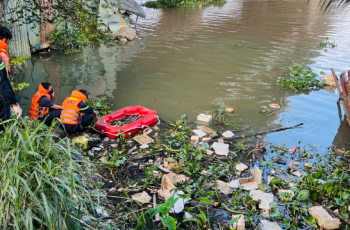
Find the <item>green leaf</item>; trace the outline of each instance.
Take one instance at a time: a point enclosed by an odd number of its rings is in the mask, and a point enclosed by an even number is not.
[[[310,225],[314,225],[312,224],[316,223],[316,221],[313,216],[309,215],[305,218],[305,222]]]
[[[337,205],[338,204],[340,206],[344,206],[346,203],[346,201],[339,198],[336,198],[335,200]]]
[[[298,193],[298,197],[299,197],[301,201],[304,201],[308,199],[309,197],[309,191],[307,190],[302,190]]]
[[[202,211],[198,214],[196,215],[201,218],[202,222],[205,223],[207,222],[207,218],[203,211]]]
[[[153,169],[151,168],[147,168],[145,171],[145,175],[148,177],[152,176],[153,174]]]
[[[312,177],[316,179],[321,179],[322,178],[322,174],[320,173],[314,173],[313,172]]]
[[[169,212],[173,207],[176,202],[179,198],[179,197],[175,199],[174,196],[171,196],[171,197],[167,199],[163,205],[162,210],[162,214],[163,216],[168,213],[169,213]]]
[[[160,205],[153,209],[150,213],[151,217],[149,218],[151,218],[157,214],[158,213],[160,213],[163,207],[163,204]]]
[[[193,222],[197,223],[198,226],[201,226],[202,224],[199,219],[193,218],[187,218],[183,220],[182,223],[189,222]]]
[[[270,216],[273,218],[277,218],[282,216],[280,212],[276,209],[272,209],[270,212]]]
[[[259,189],[264,192],[265,192],[265,190],[262,184],[258,184]]]
[[[338,175],[340,172],[341,171],[337,168],[334,172],[335,175]]]
[[[213,205],[213,202],[208,199],[209,198],[203,197],[199,197],[201,198],[198,198],[202,204],[203,203]]]
[[[319,200],[318,199],[318,194],[317,190],[311,190],[311,194],[309,195],[311,195],[311,199],[315,201]]]
[[[238,221],[241,216],[241,215],[236,216],[238,217],[232,218],[230,222],[232,223],[230,224],[238,223]]]
[[[165,226],[170,230],[176,230],[176,222],[174,218],[170,216],[166,216],[168,217],[166,219],[162,217],[161,216],[161,220],[164,225]]]
[[[207,197],[208,195],[209,197],[214,195],[214,192],[212,191],[210,191],[206,193]]]
[[[270,181],[270,185],[279,184],[281,183],[281,179],[277,177],[275,178]]]
[[[270,202],[269,205],[271,208],[278,208],[278,204],[275,202]]]

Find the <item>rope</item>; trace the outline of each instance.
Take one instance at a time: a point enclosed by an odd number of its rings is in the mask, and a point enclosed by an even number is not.
[[[135,114],[127,114],[127,115],[119,119],[113,121],[109,124],[116,123],[116,124],[112,126],[124,126],[132,123],[133,122],[143,118],[145,116],[142,116],[138,114],[134,115]]]

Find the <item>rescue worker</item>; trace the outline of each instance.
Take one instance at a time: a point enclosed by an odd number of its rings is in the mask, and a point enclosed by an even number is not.
[[[59,118],[61,114],[61,111],[62,107],[53,103],[54,91],[53,91],[51,83],[47,82],[44,82],[39,85],[38,91],[34,94],[32,100],[29,113],[30,118],[34,119],[38,119],[39,121],[43,121],[45,118],[45,124],[49,126],[50,126],[54,118]]]
[[[8,70],[9,58],[8,54],[6,50],[8,43],[11,39],[12,35],[9,29],[5,27],[0,27],[0,131],[4,130],[2,123],[10,119],[11,115],[11,105],[18,119],[22,114],[22,110],[18,103],[19,99],[15,95],[12,87],[8,77]]]
[[[83,135],[83,132],[90,128],[92,124],[94,119],[97,115],[96,111],[91,107],[86,104],[85,101],[88,97],[88,94],[86,90],[80,89],[82,90],[74,90],[71,94],[71,96],[65,99],[62,105],[62,110],[60,118],[63,125],[62,129],[66,131],[67,134],[75,134],[79,132],[79,135]]]
[[[12,34],[10,30],[6,27],[0,27],[0,57],[2,61],[3,62],[7,73],[9,73],[10,63],[10,59],[9,55],[7,51],[8,43],[12,38]]]

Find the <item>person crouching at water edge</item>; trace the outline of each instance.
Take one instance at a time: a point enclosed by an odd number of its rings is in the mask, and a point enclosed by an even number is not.
[[[74,90],[71,95],[71,97],[66,98],[63,103],[62,108],[62,112],[60,118],[63,125],[62,129],[66,131],[67,134],[75,134],[79,132],[82,136],[84,131],[88,130],[91,126],[95,117],[97,117],[96,111],[91,107],[86,104],[85,101],[88,97],[88,94],[86,90],[80,89],[82,90]]]
[[[53,91],[51,83],[47,82],[44,82],[39,85],[39,87],[38,91],[34,94],[30,108],[30,118],[40,120],[38,121],[43,121],[45,118],[45,124],[49,126],[50,126],[54,118],[59,118],[61,114],[61,111],[62,107],[53,103],[54,95],[54,91]]]

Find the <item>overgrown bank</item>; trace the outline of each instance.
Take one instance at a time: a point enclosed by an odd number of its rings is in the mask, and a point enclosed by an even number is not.
[[[169,229],[239,229],[234,227],[240,217],[231,215],[244,214],[245,229],[255,229],[262,228],[266,222],[276,222],[282,229],[311,229],[317,227],[317,220],[309,214],[308,209],[316,204],[323,205],[329,208],[345,218],[349,216],[349,172],[346,165],[349,156],[344,155],[340,156],[334,153],[320,154],[311,149],[301,146],[295,151],[290,150],[284,146],[267,145],[259,142],[255,146],[248,143],[233,141],[224,141],[230,144],[230,152],[226,158],[212,152],[210,146],[219,140],[211,137],[208,143],[191,143],[190,139],[196,126],[184,117],[175,123],[163,124],[160,131],[155,129],[152,135],[155,139],[149,148],[135,147],[135,142],[122,140],[107,140],[89,152],[102,166],[102,174],[105,179],[104,189],[107,193],[107,204],[114,208],[110,210],[114,218],[106,221],[112,226],[124,229],[157,229],[163,227]],[[244,162],[252,169],[257,166],[256,172],[261,170],[263,179],[256,182],[254,190],[249,190],[243,182],[239,187],[234,181],[240,178],[248,178],[252,172],[243,170],[237,166],[239,161],[246,159]],[[260,192],[274,198],[264,203],[253,194]],[[174,200],[171,195],[166,199],[166,194],[176,193]],[[347,229],[346,225],[343,221],[340,229]],[[152,206],[152,202],[157,202],[157,207]]]
[[[91,132],[87,150],[72,147],[68,138],[60,138],[41,124],[31,120],[13,121],[1,138],[2,154],[2,180],[5,188],[1,190],[4,216],[1,223],[17,229],[71,229],[75,228],[98,229],[241,229],[244,222],[245,229],[267,229],[267,225],[273,222],[283,229],[308,229],[317,228],[317,221],[310,213],[309,208],[319,205],[325,206],[326,211],[337,218],[349,219],[350,172],[348,168],[349,158],[348,152],[338,150],[324,154],[317,153],[315,149],[305,147],[301,144],[293,149],[266,143],[259,137],[246,140],[244,136],[249,136],[249,128],[231,130],[235,135],[230,137],[229,132],[220,132],[189,121],[184,115],[180,120],[173,122],[162,122],[147,135],[155,141],[146,145],[140,145],[132,139],[125,139],[122,134],[118,139],[110,139]],[[92,100],[100,115],[112,112],[104,100]],[[230,119],[225,111],[220,109],[215,111],[215,123],[223,125],[222,120],[226,125]],[[226,151],[217,149],[218,144],[229,145]],[[342,219],[340,229],[349,228]],[[228,130],[231,126],[222,126],[219,130]],[[198,130],[205,132],[203,137]]]

